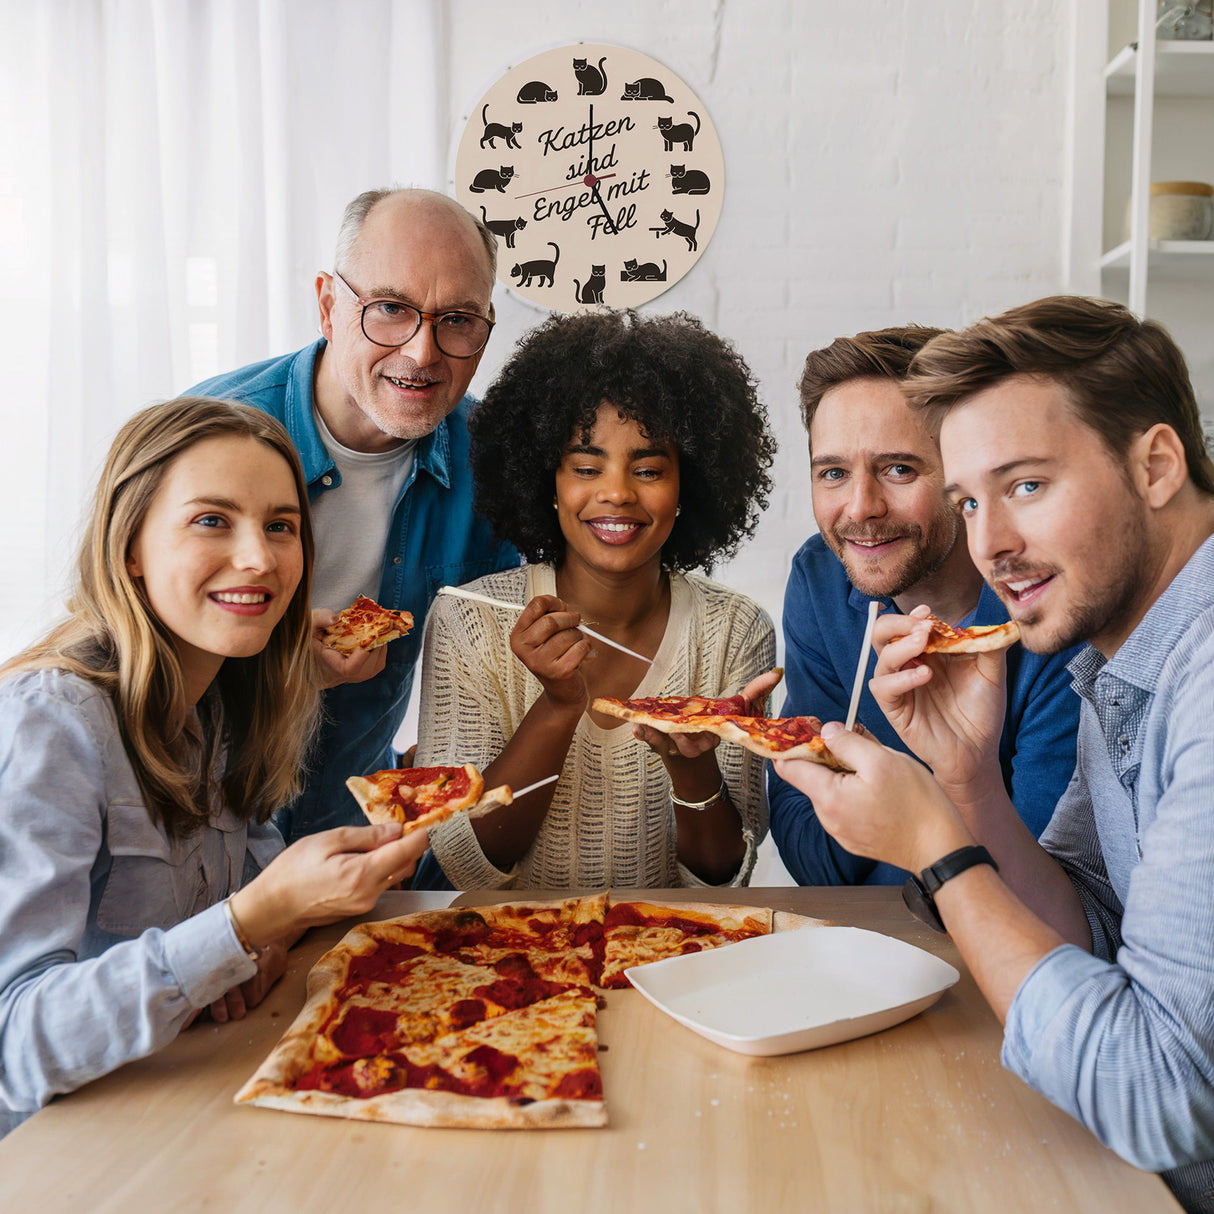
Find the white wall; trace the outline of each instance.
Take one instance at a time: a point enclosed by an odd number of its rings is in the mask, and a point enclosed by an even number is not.
[[[757,375],[780,445],[772,502],[754,541],[716,576],[749,592],[778,620],[791,555],[814,529],[808,497],[806,448],[794,389],[805,354],[841,334],[912,321],[954,326],[1061,289],[1068,17],[1067,0],[878,0],[849,4],[819,0],[674,0],[604,4],[570,0],[543,8],[478,0],[453,0],[447,6],[452,144],[484,88],[503,68],[547,47],[580,40],[622,44],[648,53],[685,78],[709,108],[724,148],[727,179],[723,216],[708,251],[687,277],[648,306],[655,311],[686,309],[735,342]],[[533,307],[499,290],[499,327],[474,386],[488,384],[513,340],[541,316]]]
[[[11,17],[48,18],[49,34],[7,44],[12,66],[39,58],[51,92],[69,82],[82,91],[59,129],[40,126],[50,108],[24,98],[18,115],[39,163],[57,149],[68,167],[116,143],[125,110],[96,122],[94,111],[113,102],[118,76],[139,71],[153,49],[167,56],[130,112],[190,131],[206,111],[214,124],[207,141],[169,140],[196,175],[165,195],[165,209],[191,213],[172,229],[174,248],[191,255],[214,234],[221,296],[238,301],[240,319],[212,340],[215,367],[201,366],[184,322],[152,305],[75,348],[73,325],[46,349],[5,324],[0,415],[16,465],[1,482],[0,636],[8,653],[41,631],[57,607],[87,483],[119,421],[151,399],[181,391],[203,375],[291,349],[315,337],[314,273],[331,264],[333,234],[344,202],[364,188],[394,181],[450,189],[451,151],[478,96],[500,71],[542,49],[582,39],[632,46],[669,65],[696,90],[711,112],[727,158],[724,212],[712,244],[689,275],[649,307],[690,310],[736,343],[758,377],[780,445],[772,502],[754,541],[716,576],[748,590],[778,619],[789,558],[812,529],[795,385],[805,353],[843,333],[911,321],[955,326],[1061,288],[1068,38],[1076,0],[625,0],[539,4],[529,0],[211,0],[188,11],[203,36],[164,38],[174,7],[123,0],[101,7],[77,0],[42,9],[0,0]],[[55,261],[57,234],[111,225],[140,193],[157,189],[135,142],[131,160],[101,160],[92,179],[57,168],[50,197],[22,196],[22,166],[8,164],[0,146],[0,299],[17,319],[75,291],[78,267]],[[483,390],[520,334],[541,314],[499,288],[499,325],[473,387]],[[172,280],[169,297],[187,294],[183,270],[152,241],[124,233],[145,277]],[[125,52],[103,68],[81,32],[85,26]],[[116,373],[117,352],[138,343],[137,374]],[[41,419],[83,410],[65,438]],[[392,104],[367,107],[375,82],[386,80]],[[260,45],[264,77],[243,96]],[[238,146],[242,124],[262,123],[251,145]]]

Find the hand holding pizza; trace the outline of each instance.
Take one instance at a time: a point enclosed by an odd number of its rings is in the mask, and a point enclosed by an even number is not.
[[[822,734],[834,756],[854,771],[841,773],[821,764],[799,759],[773,761],[779,777],[803,792],[811,799],[817,818],[832,837],[850,852],[917,872],[949,852],[975,841],[960,815],[927,768],[912,757],[887,748],[870,736],[845,730],[839,722],[824,724]]]
[[[366,681],[381,673],[385,666],[387,654],[386,648],[382,646],[373,649],[357,648],[348,653],[341,652],[325,642],[325,632],[339,620],[338,613],[322,608],[312,610],[313,651],[320,675],[320,686],[325,689],[348,683],[358,683]]]
[[[512,652],[538,680],[553,703],[565,707],[583,707],[588,699],[587,685],[583,673],[583,664],[594,659],[591,643],[577,628],[582,617],[556,596],[540,595],[531,600],[523,610],[511,633],[510,641]]]
[[[428,843],[424,830],[403,836],[398,823],[360,827],[342,827],[302,838],[286,849],[251,882],[232,895],[229,903],[249,942],[254,948],[301,933],[304,929],[370,910],[382,892],[413,872]]]
[[[926,607],[918,607],[907,617],[892,615],[878,617],[872,640],[879,655],[869,689],[896,732],[915,754],[930,766],[940,784],[956,799],[961,790],[978,789],[992,780],[1002,788],[997,752],[1006,706],[1006,665],[1000,650],[945,656],[926,652],[933,632]]]

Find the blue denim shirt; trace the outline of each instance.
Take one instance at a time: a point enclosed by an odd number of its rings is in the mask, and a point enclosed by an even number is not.
[[[229,808],[218,809],[210,823],[185,839],[171,839],[149,814],[121,740],[111,698],[96,686],[64,671],[43,670],[10,677],[0,685],[0,1136],[58,1093],[64,1093],[171,1042],[189,1016],[255,973],[255,966],[237,940],[220,902],[259,872],[282,848],[282,840],[272,825],[244,824]]]
[[[852,587],[844,566],[816,534],[796,554],[786,589],[783,620],[787,693],[781,715],[814,715],[824,720],[845,720],[871,599]],[[1045,658],[1016,645],[1007,651],[1007,705],[999,752],[1004,782],[1018,813],[1036,837],[1045,827],[1074,770],[1079,701],[1072,689],[1066,663],[1076,650]],[[771,831],[789,873],[802,885],[865,884],[902,884],[907,874],[894,866],[858,857],[842,848],[823,830],[808,798],[769,769],[768,780]],[[871,651],[857,718],[887,747],[906,753],[908,749],[890,725],[867,687],[878,656]],[[1006,623],[1008,615],[995,593],[984,584],[975,609],[960,622],[965,625]],[[898,610],[891,600],[883,599],[884,610]]]
[[[1077,771],[1041,842],[1063,865],[1081,897],[1093,934],[1093,953],[1065,945],[1044,956],[1021,983],[1008,1012],[1003,1053],[1004,1065],[1092,1130],[1108,1146],[1139,1167],[1170,1171],[1164,1177],[1189,1209],[1214,1211],[1214,538],[1197,551],[1110,661],[1086,647],[1070,665],[1082,703]]]
[[[414,465],[392,514],[378,599],[382,605],[411,612],[416,624],[408,636],[388,644],[385,670],[369,681],[332,688],[324,693],[325,721],[313,749],[304,794],[275,817],[286,841],[335,826],[366,824],[344,783],[348,777],[395,766],[391,743],[408,703],[428,609],[440,586],[461,584],[520,562],[512,546],[495,541],[485,520],[473,510],[467,419],[473,398],[465,397],[454,411],[417,444]],[[296,353],[248,366],[198,384],[192,393],[239,400],[267,412],[284,423],[301,458],[311,500],[340,488],[341,476],[321,439],[314,421],[313,385],[318,358],[326,343],[322,339]],[[317,535],[317,547],[324,545],[324,535]]]

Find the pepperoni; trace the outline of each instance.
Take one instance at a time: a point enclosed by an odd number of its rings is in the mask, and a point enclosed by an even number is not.
[[[379,1053],[395,1043],[396,1037],[397,1013],[364,1007],[350,1006],[330,1034],[334,1043],[343,1054],[352,1057],[368,1057]]]
[[[452,1030],[462,1030],[484,1019],[487,1011],[486,1004],[482,998],[466,998],[457,1001],[451,1005],[449,1012]],[[479,994],[479,990],[473,993]]]
[[[569,1099],[602,1099],[602,1078],[596,1070],[585,1069],[564,1074],[550,1095],[554,1097]]]
[[[347,978],[343,994],[356,993],[377,982],[394,983],[397,979],[399,967],[413,958],[427,954],[427,950],[414,944],[381,941],[375,951],[369,954],[359,954],[350,959],[347,972]]]
[[[548,981],[537,977],[522,979],[504,979],[475,988],[474,995],[487,999],[505,1008],[512,1009],[523,1008],[568,989],[568,984]]]

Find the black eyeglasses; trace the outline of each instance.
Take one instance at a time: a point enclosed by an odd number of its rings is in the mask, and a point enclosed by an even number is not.
[[[374,344],[389,348],[399,347],[410,341],[419,330],[423,321],[430,322],[438,349],[450,357],[462,359],[474,356],[484,348],[495,322],[474,313],[454,311],[437,314],[427,313],[399,299],[365,299],[334,269],[333,275],[353,296],[362,309],[360,325],[366,338]]]

